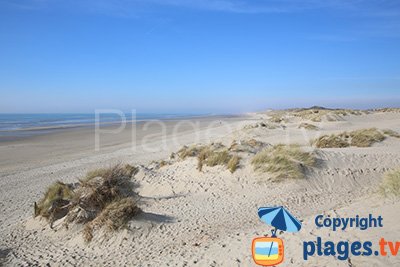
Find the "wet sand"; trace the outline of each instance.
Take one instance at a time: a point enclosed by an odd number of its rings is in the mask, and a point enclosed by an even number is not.
[[[176,145],[179,141],[179,135],[183,135],[190,132],[220,127],[222,121],[227,124],[243,120],[246,117],[232,116],[214,116],[210,117],[202,117],[172,120],[168,120],[148,122],[139,122],[135,124],[128,122],[122,130],[116,133],[108,133],[105,131],[117,131],[121,124],[108,125],[100,127],[99,142],[99,149],[96,151],[95,140],[95,130],[94,126],[79,127],[64,129],[57,128],[53,129],[51,133],[47,133],[25,137],[19,136],[0,139],[0,174],[1,176],[22,171],[78,158],[106,154],[121,149],[132,148],[132,151],[149,145],[151,149],[151,143],[164,137],[169,139],[173,133],[177,137],[174,143],[169,142],[167,146]],[[195,142],[196,137],[193,137],[193,142]]]

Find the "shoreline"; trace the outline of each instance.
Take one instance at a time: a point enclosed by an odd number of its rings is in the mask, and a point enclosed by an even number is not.
[[[94,129],[96,125],[95,123],[86,123],[82,124],[67,124],[48,126],[43,126],[31,127],[15,129],[6,129],[0,130],[0,144],[3,142],[19,141],[29,137],[45,135],[50,134],[63,132],[63,131],[84,129],[86,128],[90,129]],[[244,117],[248,114],[227,114],[225,115],[201,115],[179,116],[168,118],[141,119],[135,120],[125,120],[126,127],[131,126],[136,123],[137,124],[141,124],[152,121],[162,121],[160,122],[179,121],[201,119],[209,119],[214,118],[214,119],[237,118]],[[121,121],[112,121],[108,122],[101,122],[100,125],[101,128],[110,128],[117,125],[121,125]]]
[[[114,152],[121,149],[131,148],[133,141],[140,146],[146,143],[150,143],[161,138],[164,133],[166,138],[170,138],[178,124],[181,123],[178,130],[179,135],[191,134],[194,130],[191,124],[198,124],[200,128],[195,131],[200,131],[208,128],[211,123],[218,121],[223,121],[229,124],[249,119],[253,117],[246,115],[240,116],[215,116],[165,120],[161,121],[164,125],[165,129],[161,129],[157,122],[153,121],[143,121],[136,123],[127,123],[124,129],[117,133],[111,134],[103,133],[99,134],[100,142],[100,151],[95,151],[95,127],[80,127],[57,130],[51,132],[35,135],[20,137],[14,137],[7,140],[0,140],[0,177],[4,175],[22,170],[44,166],[47,164],[59,162],[98,155],[103,155]],[[112,124],[101,127],[101,130],[108,131],[118,128],[120,124]],[[134,133],[136,137],[135,140],[131,140]],[[212,128],[218,128],[218,125],[213,125]],[[191,138],[193,143],[196,138]]]

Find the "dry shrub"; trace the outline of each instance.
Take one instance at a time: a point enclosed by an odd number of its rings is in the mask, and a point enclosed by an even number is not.
[[[93,208],[100,209],[104,208],[104,206],[113,200],[118,197],[130,195],[131,191],[131,173],[124,168],[117,165],[104,171],[101,175],[92,178],[88,180],[82,180],[80,186],[77,190],[77,194],[73,201],[74,202],[80,205]]]
[[[50,219],[54,219],[51,217],[56,217],[55,213],[63,207],[69,204],[74,195],[73,189],[72,185],[69,185],[58,181],[48,187],[42,199],[37,203],[35,201],[34,210],[34,216],[41,216]]]
[[[138,208],[136,200],[132,197],[125,197],[127,198],[117,199],[108,204],[94,219],[86,224],[83,231],[85,241],[88,242],[92,240],[93,236],[93,231],[96,229],[100,229],[104,227],[109,231],[115,231],[120,229],[125,226],[130,219],[139,213],[140,213],[140,209]]]
[[[296,179],[305,177],[304,172],[307,167],[312,167],[316,164],[316,159],[312,153],[302,151],[299,146],[295,144],[287,145],[280,144],[264,150],[256,154],[252,159],[251,163],[256,171],[266,172],[270,173],[274,176],[274,180],[280,180],[285,178]]]
[[[60,183],[53,184],[46,193],[44,199],[40,201],[38,207],[39,211],[46,210],[45,207],[58,205],[59,199],[66,199],[67,203],[62,203],[69,208],[63,216],[65,219],[64,223],[67,228],[70,223],[85,224],[84,238],[89,241],[92,239],[88,237],[87,227],[93,230],[97,226],[104,225],[100,223],[105,221],[107,226],[112,222],[111,226],[116,226],[121,224],[132,218],[139,210],[136,204],[137,195],[134,190],[138,185],[132,181],[132,176],[137,172],[138,168],[128,165],[118,165],[111,167],[88,172],[75,188],[71,189],[73,186]],[[110,227],[115,230],[120,227]],[[37,214],[47,217],[40,212]],[[50,220],[51,225],[54,220]]]
[[[393,130],[389,129],[386,129],[382,131],[385,135],[392,136],[390,137],[400,138],[400,134],[397,132]]]
[[[391,196],[400,197],[400,168],[396,170],[390,171],[385,173],[384,176],[383,180],[380,187],[380,192],[385,196]]]
[[[302,123],[297,127],[299,128],[303,128],[309,130],[317,130],[320,129],[316,126],[312,124],[306,123]]]
[[[349,132],[345,132],[337,134],[328,135],[324,135],[310,142],[314,145],[319,148],[339,148],[352,146],[359,147],[368,147],[375,143],[383,141],[385,137],[382,133],[375,128],[371,128],[367,129],[362,129]]]

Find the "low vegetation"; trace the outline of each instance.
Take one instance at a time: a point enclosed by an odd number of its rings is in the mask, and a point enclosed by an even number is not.
[[[103,208],[99,214],[92,220],[85,224],[83,234],[86,241],[92,240],[94,230],[104,227],[109,231],[114,231],[118,230],[122,228],[126,225],[128,221],[140,212],[140,210],[137,205],[137,201],[131,197],[126,197],[121,199],[117,199],[111,202]]]
[[[320,129],[316,126],[312,124],[308,123],[302,123],[297,127],[300,128],[298,129],[303,128],[307,130],[316,130]]]
[[[363,114],[364,112],[360,110],[346,109],[336,109],[332,111],[334,114],[342,116],[354,115],[358,116]]]
[[[185,159],[189,157],[197,157],[198,162],[197,169],[202,172],[204,166],[208,166],[213,167],[219,165],[225,166],[228,169],[233,173],[238,167],[240,163],[240,158],[230,150],[220,143],[213,143],[209,145],[199,145],[185,146],[176,153],[180,159]]]
[[[385,135],[381,132],[375,128],[371,128],[367,129],[362,129],[349,132],[345,132],[337,134],[328,135],[324,135],[312,141],[312,144],[319,148],[339,148],[352,146],[359,147],[369,147],[375,143],[381,142],[385,139]]]
[[[97,169],[87,172],[86,176],[81,181],[86,182],[94,178],[99,177],[106,177],[111,178],[120,177],[131,176],[137,173],[138,169],[138,168],[128,164],[124,164],[126,165],[118,165],[108,168],[101,168]]]
[[[219,151],[205,150],[208,152],[205,152],[203,157],[200,157],[204,164],[205,163],[209,166],[211,167],[219,165],[227,165],[231,158],[232,157],[227,150]]]
[[[314,145],[319,148],[338,148],[349,147],[350,143],[346,139],[344,134],[334,135],[336,134],[333,134],[329,135],[324,135],[310,142]]]
[[[244,129],[248,129],[261,128],[270,129],[270,130],[278,128],[278,124],[277,123],[265,122],[258,122],[260,123],[251,124],[244,126]],[[280,120],[279,121],[280,123]]]
[[[228,169],[228,164],[233,156],[229,154],[229,153],[227,149],[225,149],[221,151],[211,149],[207,147],[199,154],[197,158],[198,160],[198,171],[202,171],[203,166],[206,165],[212,167],[219,165],[226,166]]]
[[[185,159],[188,157],[195,157],[199,155],[201,151],[205,149],[206,147],[207,146],[199,145],[194,145],[190,146],[185,146],[180,149],[177,153],[180,159]]]
[[[133,182],[132,177],[138,169],[130,165],[117,165],[112,167],[89,172],[85,177],[76,184],[66,184],[57,182],[49,187],[44,196],[35,206],[35,216],[41,216],[49,220],[51,227],[55,220],[65,218],[64,224],[67,228],[70,223],[84,224],[84,237],[86,241],[90,241],[93,236],[93,230],[102,228],[104,226],[110,230],[117,230],[124,226],[130,219],[140,212],[137,202],[138,197],[134,190],[138,184]]]
[[[310,120],[314,122],[321,122],[324,115],[325,117],[329,112],[329,110],[324,109],[312,108],[310,109],[303,109],[295,110],[292,112],[293,116],[298,117],[302,118],[300,119]]]
[[[380,188],[380,192],[385,196],[391,196],[400,197],[400,169],[396,169],[398,170],[393,170],[386,173],[385,174],[382,182]]]
[[[238,167],[240,163],[240,157],[236,155],[232,156],[227,165],[227,166],[231,173],[234,173]]]
[[[314,106],[310,108],[294,109],[292,109],[288,110],[288,115],[289,115],[300,118],[304,120],[310,120],[314,122],[321,122],[324,118],[328,121],[335,121],[340,120],[340,118],[345,116],[352,115],[362,115],[363,111],[358,110],[344,109],[331,109],[322,107]]]
[[[302,151],[299,145],[294,144],[288,145],[279,144],[269,148],[265,149],[258,153],[254,156],[251,162],[255,171],[264,172],[270,173],[273,177],[273,180],[279,180],[287,178],[291,179],[295,179],[304,178],[305,176],[304,171],[305,173],[306,168],[315,166],[316,160],[312,153]]]
[[[34,204],[34,212],[35,216],[39,215],[50,220],[53,220],[55,215],[59,212],[64,212],[61,210],[56,211],[56,207],[68,205],[74,196],[73,189],[72,185],[69,185],[58,181],[53,184],[47,188],[43,198],[38,202]]]
[[[255,154],[263,149],[269,145],[263,142],[253,139],[249,139],[251,140],[247,140],[233,141],[229,148],[229,151],[232,152],[239,152]]]
[[[196,145],[186,146],[182,147],[179,151],[170,155],[170,160],[175,160],[179,159],[184,160],[189,157],[197,157],[197,170],[202,171],[204,166],[214,167],[218,165],[225,166],[232,174],[239,168],[241,159],[240,155],[244,153],[245,154],[255,154],[259,152],[270,145],[256,140],[254,139],[250,139],[246,140],[233,141],[231,145],[227,147],[221,143],[212,143],[209,145]]]
[[[269,117],[269,122],[274,123],[279,123],[277,124],[284,122],[285,122],[285,120],[283,116],[284,115],[275,114],[273,115],[271,115],[270,119]]]
[[[383,132],[385,135],[397,138],[400,138],[400,134],[397,132],[393,130],[389,129],[385,129],[384,131],[383,129]]]
[[[386,113],[387,112],[398,113],[400,112],[400,108],[381,108],[377,109],[373,109],[372,111],[377,112],[382,112]]]
[[[350,132],[349,135],[351,140],[350,142],[351,146],[362,147],[368,147],[375,143],[383,141],[385,137],[382,133],[375,128],[368,128],[370,129],[365,129],[357,130]]]

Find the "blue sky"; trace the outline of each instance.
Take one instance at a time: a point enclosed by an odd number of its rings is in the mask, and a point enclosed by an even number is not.
[[[92,112],[97,108],[117,108],[126,111],[136,108],[138,112],[240,112],[264,109],[318,105],[362,108],[400,105],[400,1],[376,0],[328,0],[324,1],[310,0],[89,0],[74,1],[53,0],[0,0],[0,112]]]

